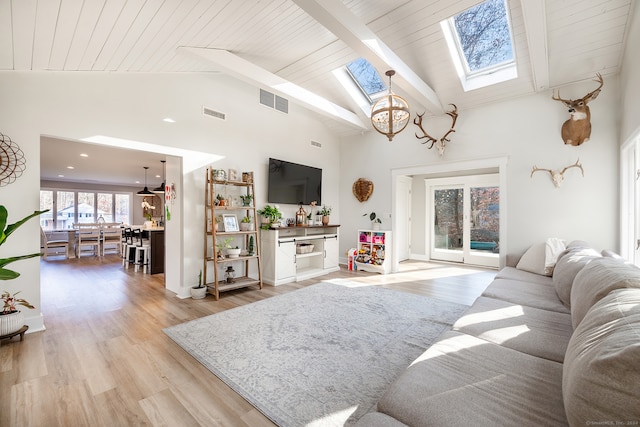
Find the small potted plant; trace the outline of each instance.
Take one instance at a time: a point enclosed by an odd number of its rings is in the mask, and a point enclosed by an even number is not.
[[[250,206],[253,199],[253,195],[251,194],[242,195],[241,193],[240,197],[242,201],[243,206]]]
[[[362,215],[365,216],[369,216],[372,226],[372,230],[379,230],[381,222],[382,222],[380,218],[377,216],[375,212],[370,212],[372,213],[366,213]]]
[[[269,229],[273,224],[279,221],[283,217],[277,206],[266,205],[263,209],[258,210],[257,213],[263,217],[262,225],[261,228],[265,229]]]
[[[223,240],[216,243],[216,257],[219,259],[224,259],[224,255],[223,251],[226,249],[231,248],[231,243],[233,240],[233,238],[228,238]]]
[[[3,291],[1,297],[3,304],[3,308],[0,314],[0,335],[7,335],[19,331],[24,325],[24,314],[16,308],[18,304],[28,308],[32,309],[35,307],[23,299],[15,297],[20,292],[11,293],[7,291]],[[0,245],[4,244],[9,236],[19,227],[31,218],[36,217],[49,210],[35,211],[30,215],[13,224],[7,224],[8,212],[5,206],[0,205]],[[20,276],[18,272],[5,268],[6,265],[16,261],[41,256],[43,253],[33,253],[33,254],[3,258],[0,259],[0,280],[13,280]]]
[[[241,252],[241,250],[238,245],[234,247],[230,247],[226,249],[226,253],[228,258],[238,258]]]
[[[198,278],[198,286],[192,287],[191,290],[191,297],[194,299],[201,299],[205,298],[207,289],[206,285],[203,284],[202,271],[201,269]]]
[[[325,226],[329,224],[330,215],[332,211],[332,208],[325,205],[323,205],[321,209],[317,212],[322,216],[322,224],[325,225]]]
[[[245,216],[241,219],[239,229],[240,227],[240,231],[252,231],[253,227],[252,226],[252,218],[249,216]]]

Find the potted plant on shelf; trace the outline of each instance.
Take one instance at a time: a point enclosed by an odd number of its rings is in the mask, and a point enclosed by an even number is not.
[[[252,218],[249,216],[244,216],[241,220],[239,228],[240,228],[240,231],[252,231],[253,227],[252,226]]]
[[[321,209],[317,212],[322,216],[322,224],[326,226],[327,225],[328,225],[332,208],[325,205],[323,205]]]
[[[241,252],[241,250],[238,245],[234,247],[230,247],[226,249],[226,253],[228,258],[238,258]]]
[[[224,259],[224,255],[223,250],[230,248],[232,248],[230,244],[233,240],[233,238],[228,238],[223,240],[216,243],[216,254],[215,256],[219,259]]]
[[[253,195],[251,194],[249,194],[243,195],[241,193],[240,197],[242,201],[243,206],[251,206],[251,203],[253,199]]]
[[[375,212],[371,212],[370,214],[366,213],[362,215],[365,216],[369,216],[372,226],[372,230],[378,230],[380,229],[381,219],[377,216]]]
[[[192,287],[191,290],[191,297],[194,299],[201,299],[205,298],[207,289],[206,285],[203,284],[202,275],[202,271],[201,269],[198,278],[198,286]]]
[[[282,215],[277,206],[266,205],[263,209],[258,210],[257,213],[263,217],[262,225],[261,228],[268,229],[282,218]]]
[[[0,314],[0,335],[7,335],[19,331],[24,325],[24,314],[16,308],[18,304],[31,309],[36,308],[23,299],[14,297],[20,292],[11,293],[7,291],[3,291],[1,295],[3,302],[3,308]],[[19,227],[31,218],[36,217],[49,210],[36,211],[17,222],[13,224],[7,224],[8,212],[5,206],[0,205],[0,245],[4,244],[9,236]],[[33,254],[3,258],[0,259],[0,280],[13,280],[21,275],[17,272],[4,267],[13,262],[20,260],[41,256],[43,253],[33,253]]]

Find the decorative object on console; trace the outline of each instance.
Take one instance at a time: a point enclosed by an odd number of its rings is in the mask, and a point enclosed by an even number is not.
[[[325,205],[323,205],[321,209],[320,208],[319,213],[322,217],[322,224],[325,225],[329,224],[330,215],[332,211],[332,208]]]
[[[300,204],[300,208],[299,209],[296,213],[296,226],[303,226],[305,225],[306,217],[306,212],[302,206],[302,204]]]
[[[414,120],[414,124],[418,126],[421,131],[423,135],[420,137],[416,132],[415,136],[419,139],[428,139],[421,144],[426,144],[430,143],[428,149],[434,148],[434,144],[437,149],[440,156],[443,157],[446,146],[451,140],[447,138],[451,133],[456,132],[454,128],[458,117],[457,108],[456,104],[448,104],[454,107],[452,110],[445,113],[452,118],[452,123],[450,128],[440,139],[436,139],[429,135],[424,129],[422,125],[422,119],[424,112],[422,115],[418,114]]]
[[[264,208],[257,211],[257,214],[263,216],[262,228],[269,228],[273,224],[277,222],[282,216],[282,215],[277,206],[266,205]]]
[[[558,96],[552,95],[552,99],[563,103],[567,107],[570,114],[570,118],[564,122],[561,131],[562,138],[565,144],[569,145],[578,146],[590,139],[591,130],[589,102],[598,96],[604,83],[601,74],[597,72],[595,81],[599,83],[598,88],[581,98],[574,100],[568,100],[560,98],[560,93],[558,90]]]
[[[395,70],[389,70],[384,74],[389,77],[388,94],[382,97],[376,101],[372,108],[371,115],[371,121],[375,130],[387,136],[390,143],[394,136],[402,131],[408,124],[410,117],[409,105],[407,101],[401,97],[392,93],[391,86],[391,77],[395,74]]]
[[[143,197],[146,196],[152,196],[155,194],[149,190],[147,186],[147,172],[149,168],[150,167],[146,166],[144,167],[145,171],[145,184],[143,190],[138,191],[136,194]]]
[[[374,189],[374,185],[372,181],[364,178],[360,178],[354,182],[352,186],[352,191],[354,195],[359,202],[363,202],[368,200],[372,193]]]
[[[584,178],[584,170],[578,159],[575,164],[570,165],[565,167],[561,170],[555,170],[540,168],[534,165],[531,172],[531,178],[536,171],[547,171],[550,175],[553,183],[556,188],[559,188],[562,184],[564,180],[564,174],[567,170],[571,168],[576,167],[580,169]]]
[[[0,163],[2,167],[0,171],[0,187],[10,184],[20,177],[26,168],[26,160],[24,156],[24,153],[15,142],[13,142],[9,136],[0,133]]]

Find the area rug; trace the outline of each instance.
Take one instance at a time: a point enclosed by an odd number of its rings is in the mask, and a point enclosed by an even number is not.
[[[167,335],[276,424],[285,427],[350,425],[372,409],[387,386],[445,330],[463,313],[467,306],[373,286],[353,288],[322,282],[305,288],[164,329]]]

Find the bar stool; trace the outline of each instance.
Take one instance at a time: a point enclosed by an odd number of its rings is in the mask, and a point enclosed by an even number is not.
[[[134,259],[135,271],[137,271],[142,264],[143,267],[143,273],[146,273],[149,264],[150,254],[150,241],[142,238],[142,231],[139,229],[133,229],[133,236],[135,251]]]
[[[134,237],[133,230],[129,227],[125,227],[122,231],[122,250],[121,257],[123,261],[123,264],[127,269],[130,264],[135,262],[135,250]]]

